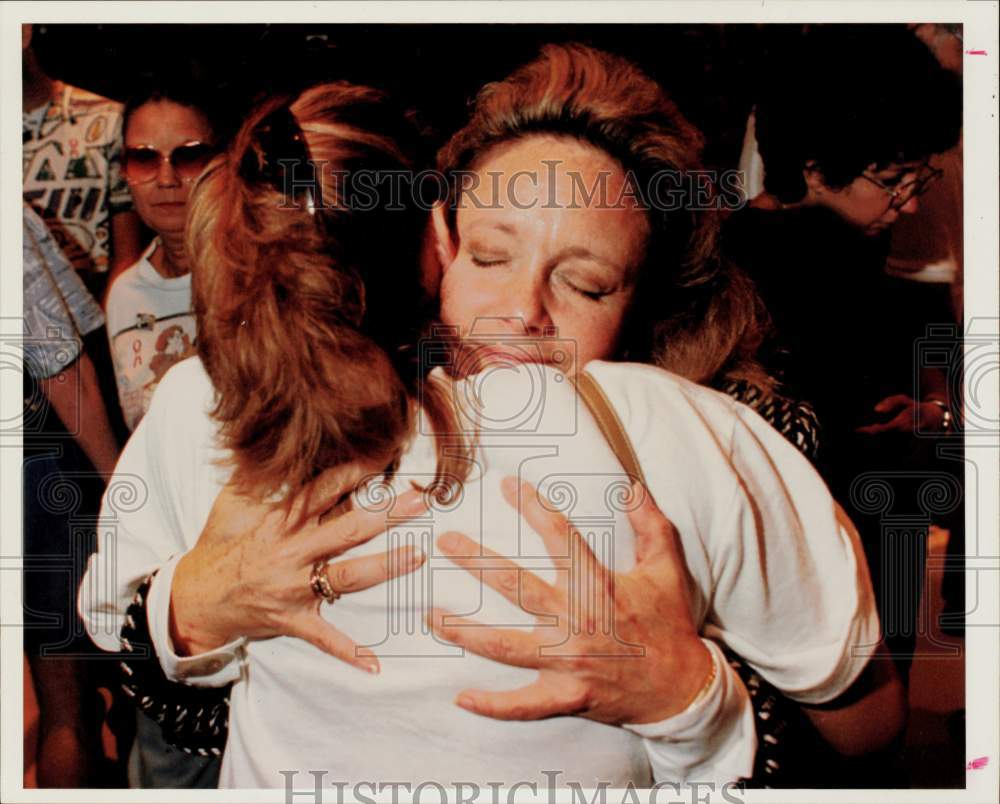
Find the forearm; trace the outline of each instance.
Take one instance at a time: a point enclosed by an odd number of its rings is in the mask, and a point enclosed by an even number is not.
[[[41,381],[43,392],[69,433],[73,434],[77,442],[95,468],[105,479],[113,473],[118,458],[119,447],[112,430],[94,367],[85,351],[77,360],[58,375]]]
[[[820,705],[803,705],[802,709],[828,745],[845,757],[857,757],[886,748],[898,737],[905,725],[908,709],[905,691],[892,662],[884,648],[880,646],[861,675],[847,691],[832,702]]]

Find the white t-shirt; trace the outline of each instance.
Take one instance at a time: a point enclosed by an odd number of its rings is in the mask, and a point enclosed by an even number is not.
[[[107,303],[107,330],[114,364],[120,404],[128,427],[133,431],[147,410],[155,388],[171,366],[195,354],[196,324],[191,305],[191,273],[176,277],[163,277],[149,260],[160,242],[157,237],[138,261],[122,273],[112,284]]]
[[[115,651],[124,610],[143,576],[161,566],[147,602],[154,642],[168,676],[203,684],[235,683],[221,786],[284,787],[283,769],[303,772],[326,771],[326,781],[533,781],[546,784],[545,771],[561,771],[557,784],[647,786],[654,781],[726,781],[751,773],[755,736],[746,694],[725,665],[712,712],[685,713],[652,726],[618,728],[571,716],[532,722],[503,722],[469,714],[452,702],[462,688],[515,689],[533,681],[536,671],[498,664],[437,641],[422,622],[431,604],[473,617],[484,624],[531,625],[533,619],[436,551],[433,540],[446,531],[459,530],[551,581],[555,572],[540,537],[501,499],[500,480],[511,473],[538,485],[594,542],[599,560],[623,573],[634,565],[633,533],[619,500],[628,483],[620,466],[567,379],[550,367],[530,366],[486,373],[454,385],[456,402],[479,421],[480,447],[459,502],[413,523],[396,524],[355,552],[362,555],[413,542],[430,556],[421,570],[384,585],[349,595],[322,609],[325,617],[380,656],[381,675],[369,676],[294,638],[239,642],[202,656],[180,659],[172,652],[167,627],[170,582],[177,558],[193,546],[229,473],[220,463],[215,424],[207,417],[214,393],[197,359],[177,365],[162,382],[148,413],[124,451],[117,472],[141,490],[122,503],[113,482],[105,497],[98,553],[93,557],[81,591],[81,612],[96,643]],[[611,401],[631,438],[655,501],[678,528],[691,577],[690,606],[702,634],[730,645],[782,690],[802,702],[822,702],[840,695],[860,673],[879,638],[869,576],[856,533],[807,461],[752,411],[723,395],[648,366],[595,362],[587,366]],[[432,436],[419,431],[391,486],[398,491],[432,478],[435,462]]]

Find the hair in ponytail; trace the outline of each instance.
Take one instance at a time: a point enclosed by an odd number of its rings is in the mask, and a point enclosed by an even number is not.
[[[332,82],[308,89],[290,104],[280,98],[258,106],[237,133],[229,150],[211,164],[192,195],[187,237],[193,268],[193,295],[199,335],[199,353],[217,394],[213,414],[235,465],[233,478],[241,490],[258,498],[289,497],[327,468],[361,459],[394,469],[414,425],[413,399],[423,378],[412,353],[431,310],[420,285],[419,254],[426,217],[413,203],[354,206],[346,196],[344,178],[362,170],[373,174],[418,170],[411,155],[419,139],[406,118],[376,89]],[[435,395],[431,394],[432,420],[448,421]],[[439,474],[465,476],[455,467],[439,466]]]

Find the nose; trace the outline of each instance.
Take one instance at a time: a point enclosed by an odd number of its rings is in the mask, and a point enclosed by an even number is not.
[[[900,214],[913,214],[917,212],[919,208],[918,196],[914,195],[905,202],[898,210]]]
[[[552,320],[549,313],[546,295],[547,286],[544,277],[538,272],[533,271],[520,276],[515,276],[507,288],[507,297],[501,309],[507,312],[503,317],[513,335],[543,336],[552,325]]]
[[[169,158],[161,157],[159,167],[157,173],[157,185],[164,187],[170,187],[177,186],[181,184],[180,180]]]

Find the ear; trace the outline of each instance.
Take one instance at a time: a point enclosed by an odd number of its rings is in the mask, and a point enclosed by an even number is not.
[[[457,251],[447,219],[445,203],[438,203],[432,208],[431,216],[435,253],[440,263],[443,272],[455,259]]]

